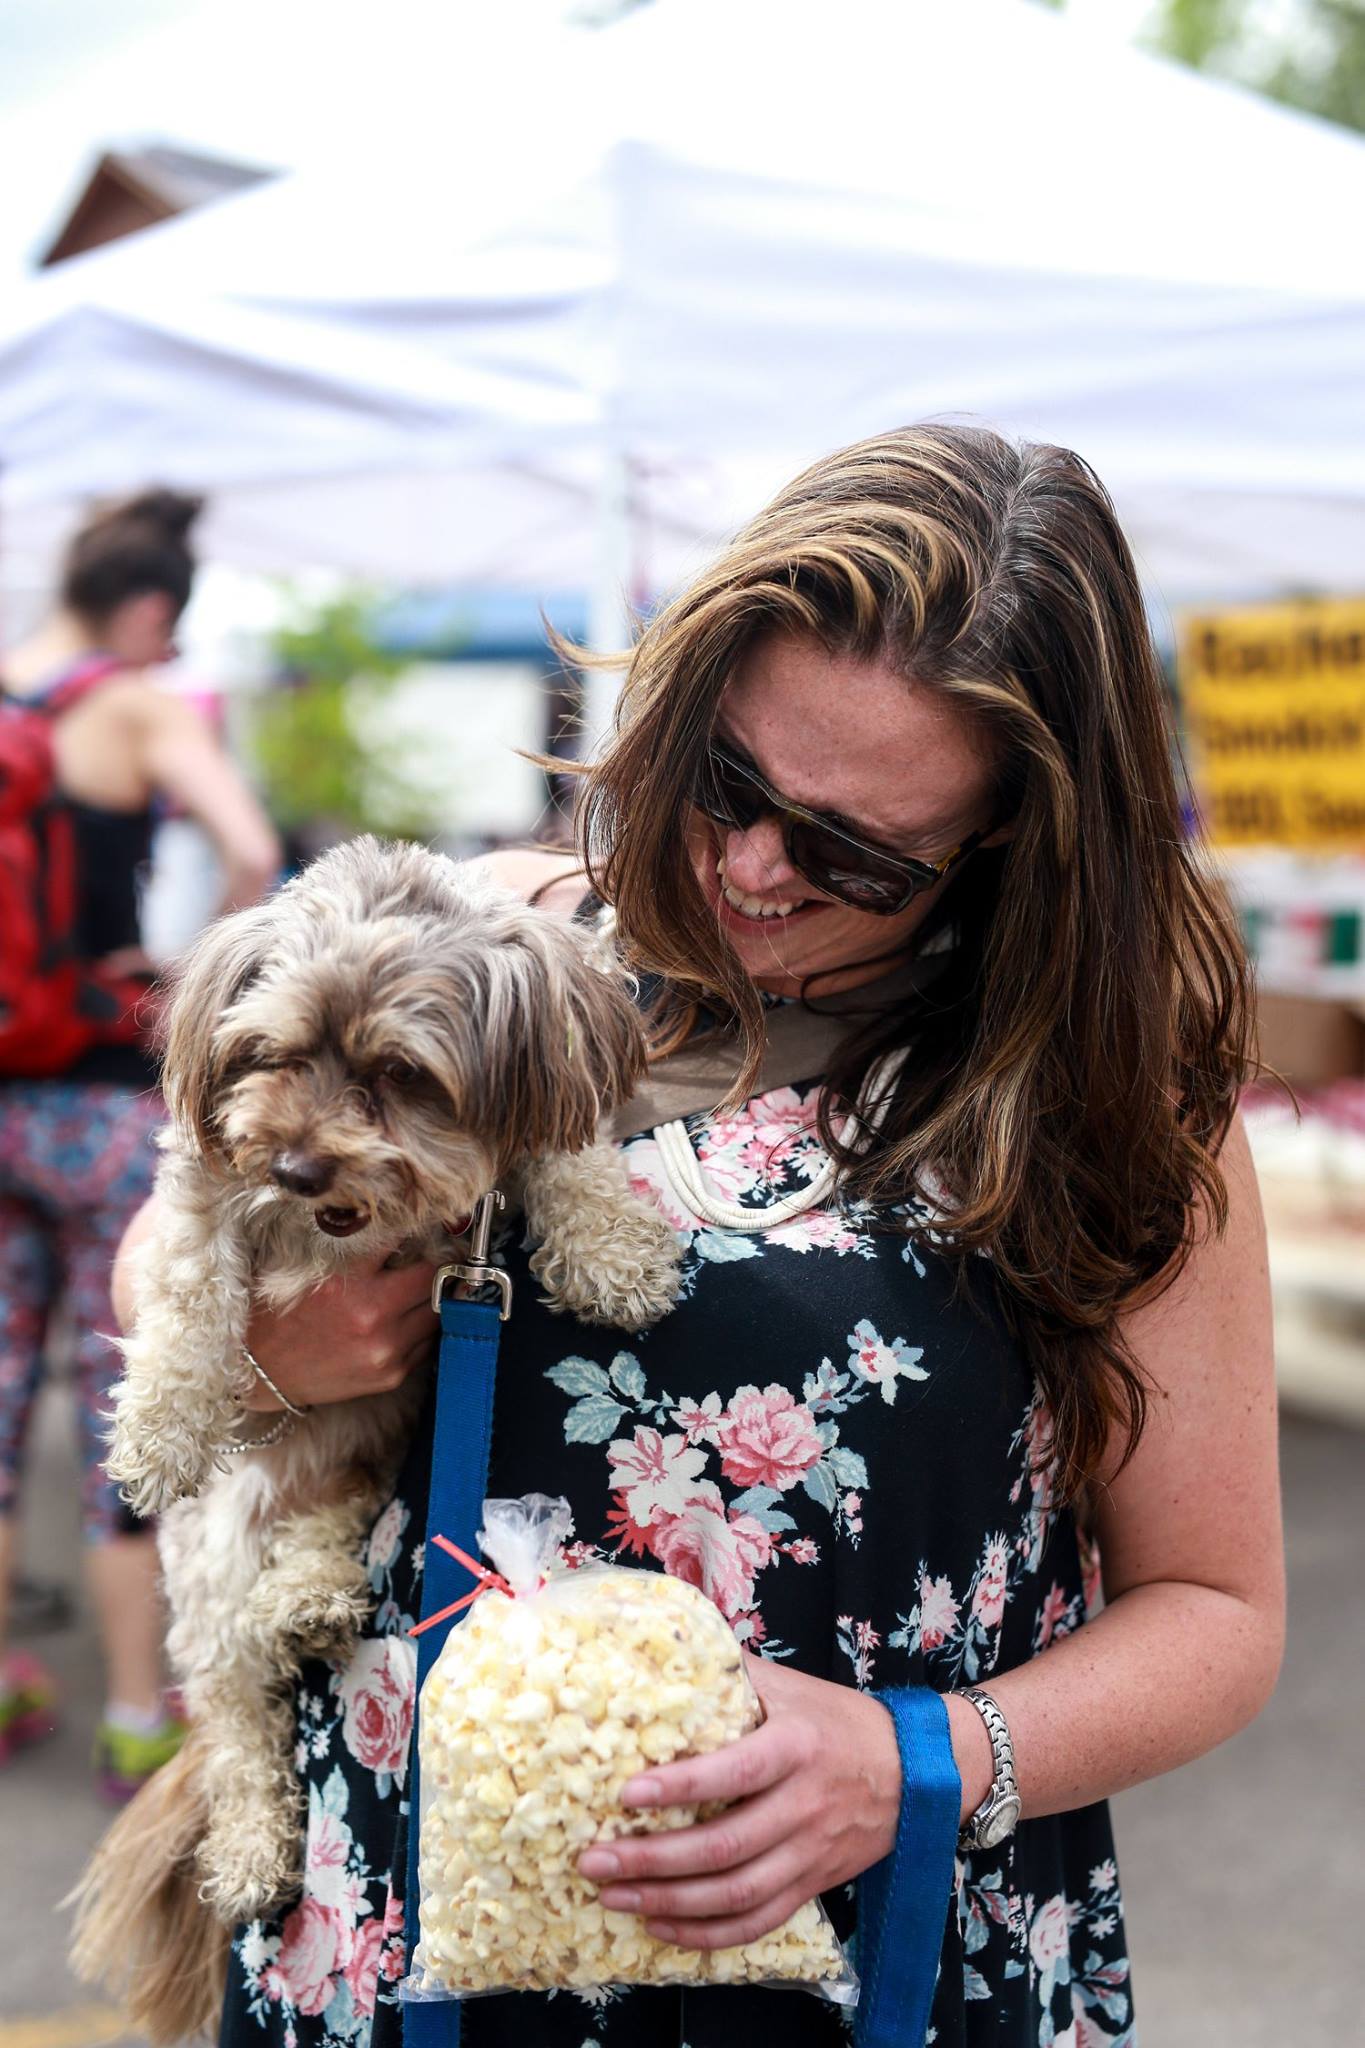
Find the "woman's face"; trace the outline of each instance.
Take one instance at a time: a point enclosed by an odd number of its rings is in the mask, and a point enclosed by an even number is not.
[[[721,699],[714,732],[749,758],[771,788],[810,810],[839,814],[858,835],[912,858],[936,862],[989,823],[994,784],[990,759],[969,720],[944,696],[900,677],[880,663],[832,655],[810,638],[776,633],[755,644]],[[777,994],[796,994],[807,976],[834,971],[821,990],[851,987],[887,969],[887,954],[904,955],[910,937],[948,882],[915,897],[905,910],[892,917],[873,916],[824,896],[789,864],[776,817],[762,817],[746,830],[727,828],[693,811],[688,831],[689,851],[709,906],[756,985]]]

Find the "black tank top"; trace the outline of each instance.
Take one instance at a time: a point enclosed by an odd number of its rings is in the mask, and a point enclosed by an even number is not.
[[[150,858],[153,813],[150,807],[127,813],[72,801],[68,802],[75,829],[79,896],[79,945],[84,957],[94,960],[140,944],[139,889]],[[151,1051],[140,1045],[94,1046],[62,1077],[69,1080],[124,1085],[141,1090],[156,1084],[157,1064]]]

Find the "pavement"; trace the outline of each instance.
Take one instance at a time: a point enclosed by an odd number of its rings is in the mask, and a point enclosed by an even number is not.
[[[1365,1722],[1365,1432],[1302,1417],[1285,1418],[1283,1456],[1290,1585],[1289,1647],[1281,1687],[1260,1720],[1212,1756],[1118,1799],[1115,1811],[1142,2048],[1342,2048],[1365,2040],[1365,1942],[1360,1931],[1365,1855],[1360,1763]],[[108,1818],[93,1789],[87,1758],[101,1693],[92,1630],[82,1612],[73,1628],[33,1642],[62,1683],[68,1711],[60,1733],[0,1776],[0,2048],[139,2048],[113,2011],[72,1980],[64,1963],[66,1921],[58,1905]],[[29,1473],[26,1540],[29,1573],[78,1587],[75,1468],[68,1398],[59,1385],[40,1403]]]

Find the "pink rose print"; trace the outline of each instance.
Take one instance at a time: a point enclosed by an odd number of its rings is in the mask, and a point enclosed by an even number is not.
[[[1039,1617],[1038,1649],[1046,1648],[1053,1638],[1059,1624],[1067,1614],[1070,1603],[1062,1589],[1054,1582],[1044,1600]]]
[[[690,1445],[701,1443],[715,1444],[718,1439],[718,1431],[722,1416],[722,1406],[719,1394],[712,1391],[699,1403],[683,1401],[675,1410],[673,1419],[682,1429]]]
[[[342,1973],[351,1990],[356,2012],[362,2018],[373,2016],[385,1939],[384,1924],[378,1916],[371,1916],[356,1929],[352,1953]]]
[[[346,1872],[352,1848],[352,1832],[345,1822],[330,1812],[321,1809],[310,1818],[305,1849],[304,1891],[307,1896],[350,1917],[358,1903],[358,1882]]]
[[[346,1748],[360,1763],[376,1773],[389,1772],[401,1781],[405,1773],[413,1716],[416,1670],[414,1645],[402,1637],[367,1639],[359,1643],[343,1676],[340,1691],[344,1703],[343,1738]]]
[[[700,1228],[700,1220],[679,1202],[663,1169],[656,1140],[652,1137],[639,1137],[625,1149],[629,1185],[636,1195],[656,1208],[675,1231],[690,1232]]]
[[[389,1569],[398,1557],[402,1535],[403,1509],[401,1502],[396,1499],[390,1501],[374,1526],[370,1537],[366,1561],[369,1571]]]
[[[743,1489],[760,1484],[783,1492],[798,1483],[803,1473],[819,1462],[824,1450],[809,1409],[797,1402],[789,1389],[773,1384],[762,1391],[748,1386],[738,1389],[721,1419],[717,1435],[724,1475]]]
[[[1001,1535],[989,1539],[981,1573],[972,1599],[971,1612],[987,1629],[999,1627],[1003,1619],[1006,1597],[1008,1566],[1008,1545],[1005,1537]]]
[[[809,1537],[798,1537],[785,1546],[784,1553],[797,1565],[809,1565],[818,1562],[819,1550],[817,1543]]]
[[[1029,1946],[1034,1963],[1040,1971],[1046,1971],[1068,1950],[1072,1913],[1064,1894],[1052,1896],[1035,1914],[1030,1927]]]
[[[390,1890],[386,1899],[383,1927],[385,1941],[380,1970],[387,1981],[395,1981],[403,1976],[405,1963],[404,1903]]]
[[[754,1605],[754,1578],[771,1561],[771,1536],[752,1515],[727,1515],[717,1489],[711,1488],[707,1495],[696,1497],[682,1514],[661,1518],[650,1527],[651,1548],[666,1571],[705,1592],[730,1622]]]
[[[306,1896],[283,1920],[279,1950],[265,1972],[266,1993],[274,2001],[285,2000],[304,2015],[315,2016],[323,2011],[334,1994],[334,1978],[349,1959],[354,1939],[346,1918],[338,1911]]]
[[[1072,1987],[1072,2026],[1056,2037],[1055,2048],[1111,2048],[1117,2038],[1099,2024],[1098,2020],[1087,2007],[1079,1992]]]
[[[812,1209],[764,1233],[771,1242],[801,1253],[817,1249],[849,1250],[858,1244],[858,1234],[837,1208]]]
[[[933,1579],[923,1576],[920,1585],[920,1636],[922,1648],[927,1651],[937,1649],[956,1630],[960,1603],[953,1595],[950,1581],[946,1576]]]
[[[642,1527],[651,1524],[659,1514],[680,1514],[696,1491],[694,1483],[705,1469],[705,1452],[690,1446],[683,1434],[662,1435],[656,1428],[636,1427],[633,1443],[620,1438],[609,1445],[607,1456],[612,1469],[612,1486],[620,1490],[633,1521]]]

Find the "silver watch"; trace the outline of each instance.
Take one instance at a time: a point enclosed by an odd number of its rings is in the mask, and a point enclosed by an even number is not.
[[[994,1766],[993,1783],[985,1799],[963,1824],[958,1837],[958,1850],[964,1853],[997,1847],[1013,1833],[1019,1819],[1021,1807],[1014,1767],[1013,1747],[1005,1717],[990,1694],[978,1688],[965,1688],[958,1696],[970,1702],[983,1719],[991,1742]]]

